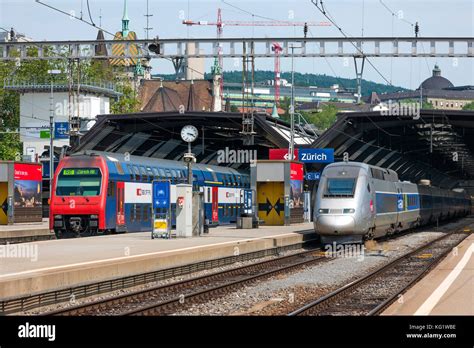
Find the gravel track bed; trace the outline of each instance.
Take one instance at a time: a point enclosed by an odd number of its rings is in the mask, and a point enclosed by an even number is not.
[[[428,264],[424,259],[419,257],[423,254],[418,255],[402,261],[399,265],[386,271],[358,287],[352,290],[347,292],[322,310],[317,310],[315,315],[365,315],[378,305],[397,291],[400,291],[411,282],[421,269],[424,269]],[[442,241],[436,243],[432,246],[426,249],[423,253],[431,253],[430,261],[443,254],[447,248],[451,248],[456,245],[463,239],[462,235],[453,235]],[[311,311],[311,314],[315,312]]]
[[[445,232],[461,228],[466,224],[466,220],[460,220],[439,227],[436,232],[434,227],[425,228],[423,232],[407,234],[391,239],[379,242],[369,241],[366,245],[363,257],[338,258],[313,266],[305,267],[299,271],[281,275],[257,282],[240,290],[205,303],[188,305],[173,315],[285,315],[343,285],[349,283],[416,248],[439,237]]]
[[[208,275],[219,272],[257,263],[263,261],[275,259],[279,257],[296,254],[308,250],[304,248],[300,248],[283,252],[278,255],[273,255],[261,258],[238,262],[228,265],[201,271],[178,276],[162,280],[124,289],[117,290],[99,295],[94,295],[89,297],[77,299],[67,302],[45,306],[22,312],[15,313],[15,315],[40,315],[52,311],[69,308],[70,307],[93,302],[100,300],[114,297],[133,292],[151,288],[190,279],[196,277]]]

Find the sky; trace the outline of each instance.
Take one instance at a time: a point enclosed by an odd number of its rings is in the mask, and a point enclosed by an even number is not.
[[[413,36],[413,28],[409,23],[420,22],[420,36],[441,37],[445,36],[464,37],[474,37],[474,0],[324,0],[325,7],[342,29],[351,36],[374,36]],[[279,20],[310,21],[327,21],[309,0],[149,0],[150,28],[149,37],[171,38],[216,37],[216,28],[212,26],[194,27],[189,28],[182,24],[182,19],[216,21],[218,7],[222,9],[223,21],[230,20],[244,21],[261,20],[257,15]],[[8,30],[12,27],[36,40],[81,40],[96,39],[97,29],[46,7],[33,0],[0,0],[0,28]],[[474,85],[474,59],[466,58],[370,58],[372,62],[387,80],[392,81],[392,85],[416,89],[423,80],[431,75],[433,67],[437,62],[442,71],[442,76],[447,78],[455,85]],[[295,70],[304,73],[326,74],[349,78],[356,78],[353,63],[342,58],[302,58],[295,61]],[[88,0],[93,21],[111,32],[120,31],[124,0]],[[224,27],[224,37],[280,37],[302,36],[302,29],[289,27],[229,27]],[[145,38],[147,0],[128,0],[128,9],[130,20],[130,29],[135,31],[139,38]],[[42,0],[42,2],[78,16],[89,20],[87,0]],[[312,27],[308,36],[341,36],[338,30],[334,27]],[[163,60],[152,60],[153,74],[174,72],[171,62]],[[365,79],[383,83],[384,79],[367,63],[364,73]],[[273,58],[256,60],[256,69],[272,70],[274,65]],[[288,71],[292,68],[289,57],[281,61],[282,71]],[[224,70],[232,70],[234,61],[225,59]],[[209,72],[212,61],[208,60],[206,64]],[[392,10],[395,16],[385,8],[383,4]]]

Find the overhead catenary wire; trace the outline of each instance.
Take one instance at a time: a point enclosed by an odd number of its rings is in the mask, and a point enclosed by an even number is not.
[[[89,0],[87,0],[87,7],[89,16],[91,23],[95,28],[96,26],[92,18],[90,7],[89,2]]]
[[[418,21],[416,24],[404,18],[403,12],[402,11],[402,16],[397,15],[392,9],[385,4],[383,0],[379,0],[379,3],[391,14],[392,18],[392,37],[394,36],[393,33],[393,22],[395,17],[399,19],[401,21],[411,26],[414,31],[415,29],[419,30]],[[428,72],[430,72],[430,70],[428,62],[426,57],[425,55],[424,58],[427,68]],[[423,54],[424,56],[425,52],[423,42],[420,42]],[[419,32],[415,31],[415,34],[418,38],[418,33]]]
[[[350,39],[353,37],[348,35],[337,23],[332,16],[326,9],[322,0],[311,0],[311,1],[316,8],[335,26],[345,38]],[[350,43],[359,53],[377,73],[385,82],[391,86],[393,86],[392,84],[380,71],[371,61],[368,57],[366,57],[364,53],[353,41],[349,41]],[[319,5],[318,2],[319,1]]]

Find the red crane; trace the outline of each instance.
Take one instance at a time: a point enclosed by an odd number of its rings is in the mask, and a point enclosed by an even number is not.
[[[222,10],[218,7],[217,22],[201,21],[183,20],[183,24],[190,26],[217,26],[217,37],[218,39],[222,38],[223,28],[225,26],[299,26],[303,27],[304,37],[307,35],[308,27],[313,26],[331,26],[331,22],[305,22],[283,21],[222,21]],[[275,101],[279,104],[280,80],[280,54],[282,50],[281,46],[277,43],[274,43],[272,47],[275,53]],[[218,50],[218,60],[221,73],[221,99],[223,96],[223,68],[222,45],[219,43]],[[276,44],[278,48],[274,49]]]
[[[282,48],[279,43],[274,42],[272,46],[272,50],[275,54],[275,65],[274,69],[275,75],[274,83],[275,95],[275,104],[278,108],[279,105],[280,99],[280,71],[281,73],[280,66],[280,55],[283,49]]]

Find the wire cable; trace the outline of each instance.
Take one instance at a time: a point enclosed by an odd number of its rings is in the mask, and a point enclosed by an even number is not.
[[[311,1],[316,8],[335,26],[345,38],[349,39],[353,38],[345,32],[337,23],[331,15],[325,8],[322,0],[316,0],[311,0]],[[393,86],[392,84],[380,71],[371,61],[368,57],[366,57],[363,51],[357,47],[357,46],[353,41],[349,41],[354,47],[377,73],[388,85]],[[318,1],[321,2],[319,6]]]

